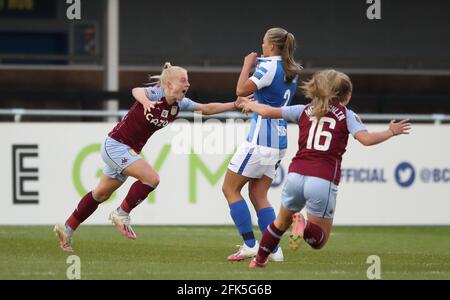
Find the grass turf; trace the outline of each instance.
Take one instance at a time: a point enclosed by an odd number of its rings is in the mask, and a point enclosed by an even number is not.
[[[226,260],[226,256],[237,250],[233,246],[240,242],[235,228],[230,226],[133,226],[139,240],[133,241],[121,236],[114,226],[81,226],[75,235],[74,244],[75,254],[81,258],[81,279],[197,279],[232,280],[247,279],[257,280],[268,279],[367,279],[366,273],[370,264],[366,263],[367,257],[371,255],[378,255],[381,260],[381,279],[450,279],[450,227],[335,227],[328,243],[321,251],[314,250],[305,244],[298,251],[293,251],[287,247],[287,234],[283,237],[282,244],[286,262],[280,263],[271,262],[265,269],[251,270],[247,269],[248,261],[231,263]],[[66,271],[69,266],[66,260],[69,255],[61,251],[50,226],[0,226],[0,279],[66,279]]]

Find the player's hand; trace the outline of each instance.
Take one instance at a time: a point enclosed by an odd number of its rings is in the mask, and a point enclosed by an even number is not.
[[[411,124],[409,121],[409,119],[405,119],[398,122],[395,122],[395,120],[392,120],[389,125],[389,130],[392,132],[393,136],[399,135],[402,134],[407,134],[411,133],[409,132],[411,128]]]
[[[255,98],[254,100],[253,95],[251,95],[245,98],[247,98],[247,101],[243,104],[242,113],[246,114],[247,115],[251,110],[252,112],[252,107],[255,102],[256,104]]]
[[[257,60],[258,54],[256,52],[252,52],[245,57],[244,61],[244,65],[249,66],[251,67],[255,65]]]
[[[142,105],[143,105],[144,111],[144,115],[148,114],[146,113],[151,111],[151,109],[155,108],[156,105],[162,102],[145,101]]]
[[[236,109],[243,109],[244,104],[248,102],[253,100],[253,94],[250,95],[245,97],[238,97],[235,102],[234,104]]]

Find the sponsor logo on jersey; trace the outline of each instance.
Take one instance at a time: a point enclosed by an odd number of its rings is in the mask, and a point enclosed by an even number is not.
[[[169,117],[168,116],[169,111],[167,110],[163,110],[161,114],[161,117],[165,118]]]
[[[155,126],[160,127],[164,127],[168,125],[169,123],[169,121],[167,120],[163,120],[156,118],[150,113],[148,113],[147,115],[146,113],[146,118],[149,122]]]

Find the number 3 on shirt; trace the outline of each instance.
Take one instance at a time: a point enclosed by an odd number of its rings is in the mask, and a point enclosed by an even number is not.
[[[328,131],[323,130],[323,125],[325,122],[329,123],[329,128],[334,129],[336,124],[336,120],[332,118],[326,117],[321,117],[319,123],[316,117],[311,117],[310,120],[312,123],[309,131],[307,143],[307,149],[313,149],[320,151],[327,151],[330,146],[332,138],[332,133]],[[320,145],[320,137],[325,137],[324,143]],[[317,126],[317,130],[315,130],[316,128]]]

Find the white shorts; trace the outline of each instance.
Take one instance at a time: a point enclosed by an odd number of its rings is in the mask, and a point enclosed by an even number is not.
[[[256,145],[252,144],[245,140],[239,147],[229,163],[228,169],[235,173],[251,178],[260,178],[265,175],[273,179],[275,178],[276,170],[280,162],[286,153],[286,149],[280,149]]]

